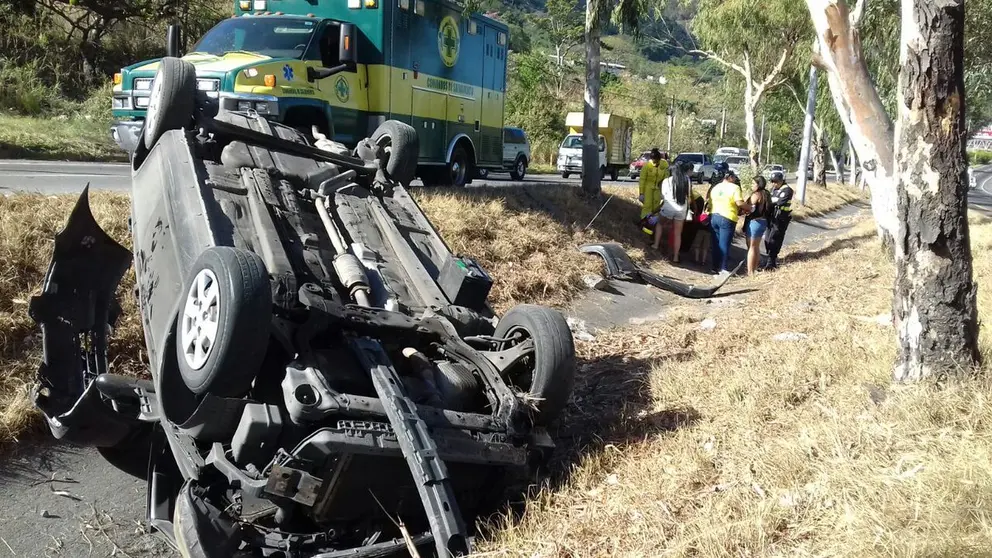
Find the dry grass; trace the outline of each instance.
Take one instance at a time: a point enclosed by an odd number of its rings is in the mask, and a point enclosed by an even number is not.
[[[643,261],[648,240],[634,225],[639,215],[636,188],[615,186],[605,188],[605,196],[596,202],[581,198],[573,186],[542,185],[529,187],[475,188],[462,191],[419,189],[413,193],[454,251],[477,257],[496,279],[490,300],[499,312],[524,301],[562,307],[584,291],[583,274],[599,272],[600,260],[580,254],[575,248],[583,242],[612,241],[623,243],[635,260]],[[40,357],[38,330],[27,314],[27,300],[38,290],[50,259],[52,240],[64,224],[75,202],[75,196],[20,195],[0,198],[0,316],[0,368],[8,372],[0,380],[0,446],[15,439],[38,420],[28,392]],[[133,279],[129,273],[120,291],[126,314],[112,343],[110,358],[115,371],[132,373],[140,370],[143,343],[132,294]],[[117,241],[130,245],[126,222],[129,209],[126,195],[95,193],[91,195],[92,210],[100,223]],[[585,227],[611,194],[612,199],[590,229]],[[810,201],[819,199],[819,191],[810,191]]]
[[[27,314],[29,298],[39,290],[50,260],[54,236],[63,226],[75,202],[75,196],[18,195],[0,197],[0,312],[0,406],[0,446],[16,440],[19,435],[37,423],[37,415],[29,392],[40,360],[40,335],[37,327]],[[133,275],[125,276],[120,292],[125,313],[110,346],[112,369],[119,372],[133,373],[139,370],[143,340],[132,293]],[[98,221],[111,236],[126,245],[131,245],[126,223],[130,201],[126,195],[94,193],[91,198],[93,212]]]
[[[426,189],[413,191],[418,202],[453,252],[472,256],[478,259],[495,279],[491,300],[500,312],[518,303],[526,302],[558,306],[566,304],[585,288],[582,278],[587,273],[598,273],[601,263],[577,251],[576,246],[593,241],[616,241],[626,245],[635,259],[643,259],[647,236],[638,232],[636,225],[640,209],[636,202],[636,189],[625,187],[607,187],[601,200],[590,201],[580,197],[576,187],[565,185],[542,185],[522,187],[476,188],[458,191],[447,189]],[[614,197],[589,229],[584,230],[611,194]]]
[[[794,218],[799,219],[821,216],[853,202],[867,200],[866,193],[845,184],[835,183],[828,183],[827,188],[821,188],[810,183],[807,187],[807,195],[806,204],[802,205],[794,202]]]
[[[733,303],[675,309],[669,323],[613,333],[579,345],[582,359],[580,383],[563,424],[564,447],[559,477],[528,502],[520,519],[499,521],[486,546],[493,556],[596,556],[988,556],[992,534],[992,400],[988,378],[947,386],[892,386],[889,378],[895,351],[893,330],[875,319],[890,312],[893,267],[863,226],[852,240],[839,241],[815,254],[796,255],[782,271],[741,284],[761,289]],[[975,259],[982,319],[992,318],[992,261]],[[992,223],[973,224],[972,241],[976,255],[992,249]],[[797,341],[774,341],[771,336],[789,331],[809,336]],[[986,361],[992,357],[988,330],[981,332]],[[698,325],[703,318],[716,319],[717,327],[707,332]]]

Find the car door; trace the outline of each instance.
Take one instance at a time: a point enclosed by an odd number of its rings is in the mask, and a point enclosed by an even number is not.
[[[511,164],[516,155],[516,147],[514,135],[514,130],[508,128],[504,128],[503,143],[503,153],[502,160],[504,165]]]

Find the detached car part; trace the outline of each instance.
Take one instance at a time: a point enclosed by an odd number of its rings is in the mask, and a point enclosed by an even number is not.
[[[298,131],[246,112],[207,118],[188,103],[195,87],[192,69],[178,59],[164,58],[153,86],[148,119],[132,156],[131,253],[97,227],[84,191],[58,238],[41,294],[31,301],[31,314],[42,327],[45,348],[35,399],[56,438],[96,447],[114,465],[148,481],[148,524],[163,532],[185,557],[290,556],[297,558],[372,557],[405,552],[410,543],[426,554],[457,556],[470,553],[474,520],[499,505],[503,487],[554,448],[545,428],[559,416],[570,396],[576,367],[570,330],[559,312],[531,305],[517,306],[499,320],[486,302],[492,279],[474,260],[453,255],[405,188],[412,178],[419,150],[416,132],[405,123],[386,121],[350,154],[312,148]],[[106,343],[119,312],[115,292],[132,259],[151,381],[126,378],[108,372]],[[412,535],[404,541],[392,518],[403,519]]]
[[[724,277],[715,285],[708,287],[699,287],[691,285],[674,278],[652,272],[637,266],[619,244],[612,243],[582,245],[579,249],[582,253],[597,255],[604,259],[606,270],[606,278],[627,281],[645,283],[687,298],[700,299],[710,298],[730,280],[728,279],[739,271],[744,262],[739,263],[732,273]]]

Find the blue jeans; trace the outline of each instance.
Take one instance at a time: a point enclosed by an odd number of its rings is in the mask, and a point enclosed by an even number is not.
[[[712,259],[711,268],[714,272],[725,271],[729,271],[728,264],[728,258],[736,225],[736,223],[719,214],[711,214],[710,224],[712,231]]]

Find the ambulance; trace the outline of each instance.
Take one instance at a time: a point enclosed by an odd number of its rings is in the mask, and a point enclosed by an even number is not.
[[[235,0],[233,16],[212,27],[187,53],[178,53],[178,39],[170,40],[169,55],[180,55],[196,67],[198,95],[206,112],[250,110],[309,134],[314,126],[327,137],[351,147],[389,118],[406,122],[418,130],[419,144],[418,176],[427,184],[463,186],[484,171],[502,168],[504,109],[509,32],[505,24],[478,14],[465,14],[461,7],[443,0]],[[112,109],[116,121],[112,129],[116,142],[127,151],[133,148],[147,109],[158,60],[149,60],[123,68],[114,78]],[[178,30],[172,27],[169,37],[178,37]]]

